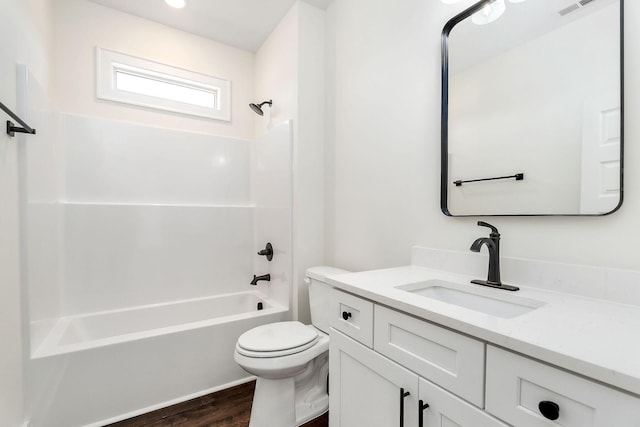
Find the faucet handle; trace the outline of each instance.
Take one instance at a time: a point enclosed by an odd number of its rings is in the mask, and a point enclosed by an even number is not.
[[[266,245],[265,249],[260,250],[260,251],[256,253],[261,256],[266,256],[267,260],[270,261],[273,259],[273,254],[274,254],[272,245],[269,241]]]
[[[490,228],[492,230],[492,234],[496,234],[499,235],[499,233],[498,229],[494,226],[485,222],[481,221],[478,221],[477,224],[478,226],[482,226]]]

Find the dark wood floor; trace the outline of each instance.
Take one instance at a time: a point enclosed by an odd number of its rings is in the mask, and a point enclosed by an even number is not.
[[[170,426],[191,427],[248,427],[255,383],[255,381],[243,384],[215,393],[164,408],[126,420],[109,425],[108,427],[166,427]],[[303,425],[303,427],[328,427],[328,413],[316,419]]]

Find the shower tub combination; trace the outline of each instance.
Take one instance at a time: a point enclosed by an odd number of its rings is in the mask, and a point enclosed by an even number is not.
[[[28,427],[65,427],[102,426],[254,379],[233,361],[236,338],[255,326],[291,319],[291,124],[280,124],[255,141],[242,140],[63,114],[58,117],[66,197],[45,210],[27,195],[25,202],[29,275],[24,291],[26,375],[26,410],[30,417]],[[277,250],[271,263],[256,255],[256,249],[271,241]],[[271,281],[250,287],[251,274],[271,273]],[[56,134],[42,126],[43,134]]]
[[[64,372],[57,385],[46,421],[47,426],[101,426],[250,380],[251,376],[239,368],[233,360],[233,350],[238,336],[250,328],[266,323],[285,320],[289,311],[257,290],[237,293],[72,316],[60,318],[32,356],[33,363],[63,362]]]

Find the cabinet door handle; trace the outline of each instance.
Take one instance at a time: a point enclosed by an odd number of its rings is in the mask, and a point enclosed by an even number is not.
[[[343,310],[342,315],[343,320],[347,321],[348,319],[352,317],[352,313],[350,312],[344,311]]]
[[[419,427],[423,427],[423,418],[424,410],[428,408],[429,408],[430,405],[427,403],[423,402],[423,400],[419,400],[419,408],[418,406],[419,415],[418,413],[419,419]]]
[[[559,416],[560,409],[558,404],[554,402],[550,401],[540,401],[538,407],[540,413],[546,418],[550,420],[558,420]]]
[[[411,394],[410,393],[410,392],[404,390],[406,389],[402,388],[400,390],[400,412],[399,425],[400,427],[404,427],[404,399]]]

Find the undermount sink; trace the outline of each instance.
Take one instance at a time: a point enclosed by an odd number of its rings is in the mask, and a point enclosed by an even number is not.
[[[398,286],[396,288],[419,296],[495,316],[503,318],[513,318],[530,312],[544,305],[544,302],[508,294],[500,294],[501,290],[489,289],[474,289],[472,284],[462,284],[435,279],[421,282]]]

